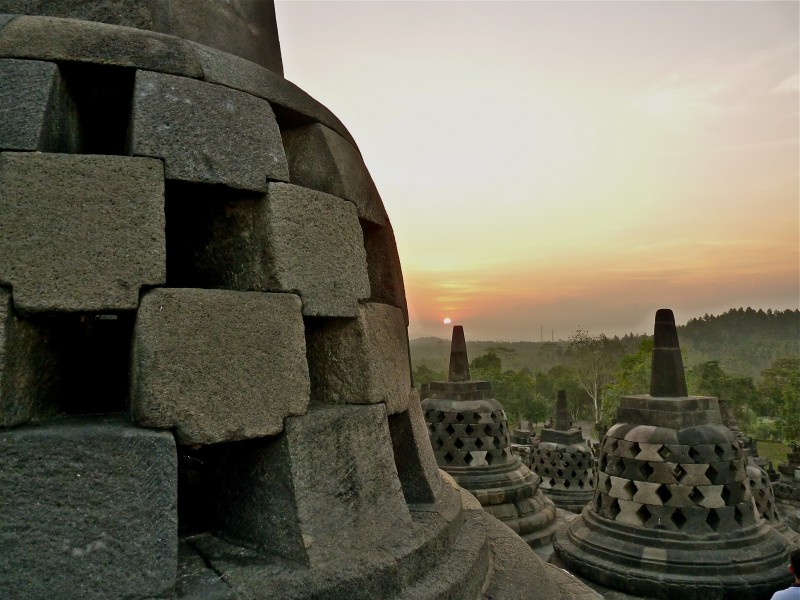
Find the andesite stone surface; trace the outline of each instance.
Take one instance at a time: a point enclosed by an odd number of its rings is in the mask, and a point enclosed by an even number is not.
[[[177,460],[174,438],[168,433],[137,428],[116,417],[83,417],[52,421],[40,426],[27,426],[0,432],[0,549],[0,587],[15,598],[87,598],[100,600],[156,594],[173,585],[177,563],[177,521],[176,502]]]
[[[358,315],[358,301],[367,299],[370,293],[363,239],[354,205],[337,197],[290,184],[270,183],[266,199],[267,253],[270,261],[269,286],[272,291],[298,293],[303,300],[303,314],[307,316],[354,317]]]
[[[411,374],[407,348],[407,335],[401,310],[387,305],[371,303],[363,303],[358,308],[358,317],[351,319],[317,319],[309,321],[306,331],[313,400],[317,402],[360,404],[385,403],[389,414],[405,411],[408,406],[411,387]]]
[[[165,280],[164,188],[162,162],[152,159],[134,157],[0,152],[0,187],[3,191],[3,201],[0,205],[0,283],[11,285],[15,309],[26,312],[57,312],[131,310],[137,308],[140,287],[163,284]]]
[[[266,190],[268,180],[288,181],[289,174],[279,130],[269,103],[254,96],[205,82],[166,74],[138,71],[135,82],[131,133],[133,154],[164,159],[166,178],[197,183],[222,184],[235,188],[262,192]]]
[[[137,424],[148,427],[174,429],[180,443],[205,444],[273,435],[283,430],[284,417],[305,413],[309,400],[309,381],[299,297],[294,295],[191,289],[156,289],[144,295],[138,314],[134,335],[131,382],[131,411]]]

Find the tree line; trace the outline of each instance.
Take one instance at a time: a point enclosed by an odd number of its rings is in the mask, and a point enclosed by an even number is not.
[[[689,394],[716,396],[725,403],[743,431],[760,439],[777,439],[790,444],[800,443],[800,311],[757,311],[750,308],[730,310],[719,316],[706,315],[679,328]],[[542,368],[524,366],[516,369],[503,366],[518,354],[506,344],[487,342],[483,352],[470,362],[471,378],[491,381],[494,395],[503,404],[511,421],[546,422],[552,415],[557,390],[565,389],[573,419],[589,420],[607,427],[613,423],[621,396],[648,393],[653,340],[648,336],[618,336],[592,335],[579,328],[554,353],[551,342],[547,353],[559,361]],[[415,362],[413,374],[416,385],[446,378],[445,370],[433,368],[423,361]],[[738,366],[743,360],[748,368]]]

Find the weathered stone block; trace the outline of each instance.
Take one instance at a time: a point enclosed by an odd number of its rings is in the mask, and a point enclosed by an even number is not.
[[[40,328],[18,317],[13,311],[10,290],[0,287],[0,427],[11,427],[31,420],[48,417],[56,412],[58,391],[63,379],[53,342]]]
[[[362,404],[385,403],[389,414],[405,411],[408,405],[411,383],[406,330],[401,309],[380,304],[367,303],[360,306],[358,317],[354,319],[326,319],[316,323],[310,321],[307,330],[308,355],[312,385],[312,396],[316,402],[331,403]]]
[[[285,416],[304,414],[309,401],[309,382],[299,297],[293,295],[190,289],[156,289],[142,297],[135,328],[131,388],[131,408],[135,421],[143,426],[174,429],[180,443],[204,444],[274,435],[282,430]]]
[[[80,19],[155,31],[206,44],[251,60],[282,75],[282,64],[273,4],[257,0],[239,0],[235,3],[201,0],[0,0],[0,12]]]
[[[348,141],[331,129],[320,124],[313,124],[283,131],[282,137],[288,163],[291,183],[331,194],[350,201],[356,205],[359,218],[381,225],[385,224],[382,201],[376,187],[358,150]]]
[[[7,150],[68,152],[77,147],[76,121],[71,103],[56,65],[48,62],[9,59],[0,59],[0,124],[0,149]]]
[[[402,492],[392,454],[389,430],[384,406],[312,406],[305,416],[287,418],[285,432],[273,439],[246,444],[232,445],[228,457],[223,460],[220,476],[220,534],[229,540],[300,563],[316,565],[349,552],[365,551],[395,531],[396,527],[411,520]]]
[[[270,259],[270,287],[272,291],[297,292],[303,300],[303,314],[309,316],[356,316],[358,312],[358,301],[369,297],[369,284],[363,239],[353,204],[329,195],[293,185],[274,183],[269,185],[267,197],[268,254]]]
[[[327,108],[294,84],[273,72],[262,67],[255,63],[227,53],[199,44],[193,44],[198,58],[202,66],[205,80],[251,94],[269,101],[275,111],[282,126],[293,127],[314,122],[318,122],[334,130],[355,146],[355,141],[339,119]]]
[[[204,82],[140,70],[136,75],[132,122],[132,151],[134,155],[156,157],[165,160],[165,174],[168,179],[211,184],[222,184],[235,188],[266,192],[267,179],[288,181],[288,170],[277,124],[268,102],[248,94]]]
[[[120,419],[104,418],[56,420],[39,427],[21,427],[0,433],[0,589],[21,600],[57,597],[99,599],[149,596],[172,586],[176,572],[178,542],[176,503],[177,460],[175,444],[171,434],[135,428]]]
[[[388,217],[385,217],[385,226],[380,226],[367,221],[361,221],[368,269],[371,301],[392,305],[402,309],[406,325],[409,323],[407,306],[401,266],[395,238]]]
[[[407,411],[388,416],[388,420],[394,452],[394,458],[406,503],[433,503],[441,491],[442,482],[430,442],[419,398],[416,391],[412,387]]]
[[[165,279],[165,255],[163,193],[163,167],[160,161],[133,157],[21,153],[1,153],[0,158],[0,187],[3,191],[3,201],[0,205],[0,282],[13,286],[14,307],[20,311],[91,312],[136,309],[140,286],[162,284]]]
[[[0,31],[0,57],[21,58],[62,62],[81,62],[143,69],[192,77],[202,77],[202,70],[189,42],[176,37],[125,27],[85,21],[50,17],[18,16],[6,24]]]

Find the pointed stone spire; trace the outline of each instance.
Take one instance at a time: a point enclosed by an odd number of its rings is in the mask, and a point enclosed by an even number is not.
[[[558,390],[555,411],[555,416],[554,429],[562,431],[566,431],[570,429],[570,420],[567,405],[566,394],[565,390]]]
[[[652,365],[650,395],[656,397],[684,397],[688,396],[682,360],[673,313],[670,309],[660,309],[656,312],[654,331],[654,348],[652,358]]]
[[[457,325],[453,327],[448,378],[449,382],[470,381],[469,365],[463,326]]]

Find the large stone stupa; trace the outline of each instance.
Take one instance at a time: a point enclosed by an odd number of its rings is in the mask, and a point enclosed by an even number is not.
[[[746,458],[734,434],[722,424],[717,398],[688,396],[672,310],[661,309],[656,314],[650,395],[624,397],[621,401],[616,424],[610,428],[601,446],[597,486],[594,500],[569,526],[559,531],[553,544],[559,559],[572,571],[601,585],[636,595],[665,600],[760,600],[791,583],[786,570],[788,555],[786,540],[756,512],[748,480]]]
[[[404,286],[391,225],[362,157],[345,127],[330,111],[283,77],[273,2],[266,0],[0,0],[0,597],[11,600],[162,600],[448,598],[586,598],[586,588],[538,559],[530,548],[438,470],[410,375]]]
[[[521,462],[520,458],[511,452],[507,419],[502,405],[492,397],[491,382],[471,380],[463,326],[453,326],[448,381],[431,382],[427,397],[422,404],[435,456],[440,467],[477,498],[485,510],[505,523],[533,547],[549,544],[554,534],[556,525],[556,508],[539,490],[541,479]]]

